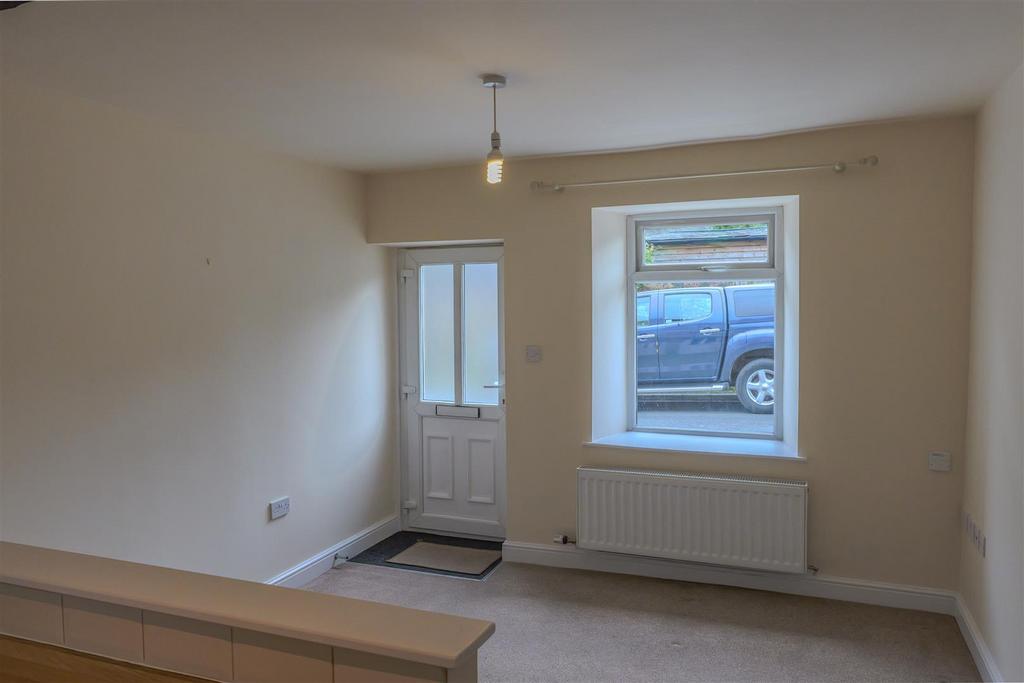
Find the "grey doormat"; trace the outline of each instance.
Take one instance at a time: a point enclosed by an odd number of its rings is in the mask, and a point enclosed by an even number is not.
[[[423,541],[419,541],[407,549],[388,559],[389,563],[415,566],[450,572],[479,575],[483,573],[501,558],[501,551],[494,550],[445,545]]]

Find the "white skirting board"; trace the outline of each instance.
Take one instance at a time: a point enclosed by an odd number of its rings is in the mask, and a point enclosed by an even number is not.
[[[955,615],[961,631],[983,680],[987,682],[1000,682],[1005,680],[999,670],[992,654],[984,640],[978,627],[962,596],[957,595],[957,611]]]
[[[376,523],[339,542],[277,575],[265,581],[264,583],[293,588],[301,587],[333,567],[335,554],[339,554],[344,557],[352,557],[360,553],[401,530],[401,523],[398,516],[392,516]]]
[[[503,561],[616,573],[729,586],[939,613],[954,616],[982,677],[986,681],[1002,681],[990,652],[960,596],[956,592],[921,587],[811,574],[790,574],[742,569],[579,549],[572,545],[553,545],[505,541],[503,545]]]

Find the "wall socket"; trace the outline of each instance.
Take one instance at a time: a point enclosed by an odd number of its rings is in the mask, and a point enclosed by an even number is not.
[[[965,532],[973,545],[983,558],[987,556],[987,538],[981,529],[972,518],[970,514],[965,512],[964,514],[965,526]]]
[[[271,520],[275,520],[288,514],[290,510],[290,498],[286,496],[272,500],[269,504],[269,512]]]
[[[933,471],[950,472],[952,467],[951,455],[946,452],[930,452],[928,455],[928,464],[929,470]]]

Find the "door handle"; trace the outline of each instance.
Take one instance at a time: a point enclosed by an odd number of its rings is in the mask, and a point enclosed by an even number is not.
[[[653,339],[656,335],[652,333],[647,334],[638,335],[636,340],[644,340]]]
[[[702,335],[707,336],[721,332],[721,328],[715,327],[711,327],[707,328],[701,328],[698,332]]]
[[[499,389],[503,387],[503,383],[495,383],[493,384],[487,384],[481,386],[486,389]]]

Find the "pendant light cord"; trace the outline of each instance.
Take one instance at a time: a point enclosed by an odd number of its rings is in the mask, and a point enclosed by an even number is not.
[[[497,132],[496,119],[496,95],[497,87],[492,86],[492,111],[493,127],[492,132]]]

